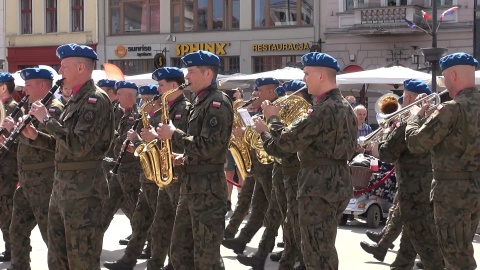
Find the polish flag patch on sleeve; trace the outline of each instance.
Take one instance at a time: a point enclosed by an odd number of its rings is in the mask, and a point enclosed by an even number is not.
[[[97,102],[97,98],[93,97],[90,97],[87,102],[90,104],[96,104]]]
[[[55,113],[56,112],[55,108],[51,107],[48,109],[49,113]]]
[[[314,110],[311,108],[307,110],[307,114],[311,114]]]
[[[442,104],[439,104],[436,109],[439,111],[440,110],[444,107],[443,106]]]
[[[180,120],[182,116],[181,114],[176,114],[174,117],[175,120]]]
[[[132,116],[131,115],[128,119],[128,121],[134,121],[134,117]]]
[[[213,101],[212,104],[212,106],[216,108],[220,108],[221,107],[221,103],[219,102]]]

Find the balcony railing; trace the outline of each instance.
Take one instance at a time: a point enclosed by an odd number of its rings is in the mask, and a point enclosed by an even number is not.
[[[404,18],[407,14],[407,7],[386,7],[384,8],[376,8],[360,9],[357,11],[355,11],[355,14],[359,13],[360,17],[360,24],[368,24],[389,23],[404,22]]]

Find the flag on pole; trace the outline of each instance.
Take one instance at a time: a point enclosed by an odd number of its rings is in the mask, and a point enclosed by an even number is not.
[[[424,10],[420,11],[422,12],[422,15],[425,20],[432,19],[431,15],[424,11]]]
[[[407,17],[403,17],[404,21],[407,23],[408,27],[412,29],[416,27],[416,24],[411,21],[407,19],[405,18]]]
[[[440,21],[442,21],[444,17],[445,16],[454,14],[455,12],[458,8],[459,7],[453,7],[451,8],[450,8],[446,10],[442,13],[440,17]]]

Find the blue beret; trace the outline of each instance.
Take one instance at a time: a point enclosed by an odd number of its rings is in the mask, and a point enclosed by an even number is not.
[[[404,89],[415,93],[420,94],[424,93],[428,95],[431,94],[431,91],[427,84],[422,81],[415,79],[409,79],[404,81]]]
[[[283,85],[282,85],[286,92],[294,92],[298,90],[306,85],[305,82],[298,80],[293,80],[285,82]],[[305,88],[301,91],[308,93],[308,89],[306,88]]]
[[[279,97],[284,96],[286,95],[286,91],[285,90],[282,86],[279,86],[274,90],[278,98]]]
[[[199,50],[199,51],[191,53],[188,54],[181,58],[181,59],[183,63],[186,67],[197,66],[207,66],[205,65],[214,66],[220,66],[220,60],[218,56],[212,53],[207,51]]]
[[[114,87],[117,81],[115,80],[106,79],[102,79],[97,82],[97,86],[102,87]]]
[[[118,89],[125,88],[133,89],[137,91],[138,91],[138,88],[136,84],[132,82],[126,81],[118,81],[115,83],[114,90],[117,91]]]
[[[398,102],[401,106],[403,103],[403,96],[402,96],[398,99]]]
[[[57,57],[61,60],[62,60],[69,57],[81,57],[96,60],[98,59],[97,54],[91,47],[82,45],[78,45],[73,43],[69,44],[67,44],[59,46],[56,51]]]
[[[458,65],[468,65],[477,67],[479,63],[478,62],[472,55],[466,53],[460,52],[456,53],[455,53],[447,55],[443,57],[439,60],[440,66],[441,71],[442,71],[450,67]]]
[[[38,79],[46,79],[53,80],[53,76],[54,77],[51,71],[47,69],[39,68],[27,68],[20,71],[20,75],[23,80]]]
[[[270,77],[266,77],[268,78],[257,78],[255,81],[255,87],[257,88],[262,86],[267,85],[273,84],[278,86],[280,83],[277,79]]]
[[[148,84],[150,85],[140,86],[138,89],[140,95],[154,95],[159,94],[158,90],[158,86],[154,84]]]
[[[165,68],[160,68],[155,70],[152,74],[152,79],[156,81],[173,78],[180,77],[184,77],[184,74],[182,70],[178,68],[174,67],[163,67]]]
[[[0,74],[0,83],[4,83],[10,81],[14,81],[14,78],[11,73],[7,72],[3,72],[1,73]]]
[[[335,71],[340,71],[340,68],[338,63],[336,59],[329,55],[325,53],[315,52],[309,52],[311,53],[304,54],[301,58],[302,64],[305,66],[318,66],[331,68],[337,70]]]

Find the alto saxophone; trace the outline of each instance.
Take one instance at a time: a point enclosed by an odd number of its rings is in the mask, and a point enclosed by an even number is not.
[[[244,180],[250,173],[252,163],[248,145],[242,137],[236,137],[232,134],[230,139],[229,148],[241,176]],[[237,100],[233,102],[234,115],[233,124],[233,128],[243,127],[242,121],[239,115],[237,110],[245,105],[246,102],[243,100]]]

